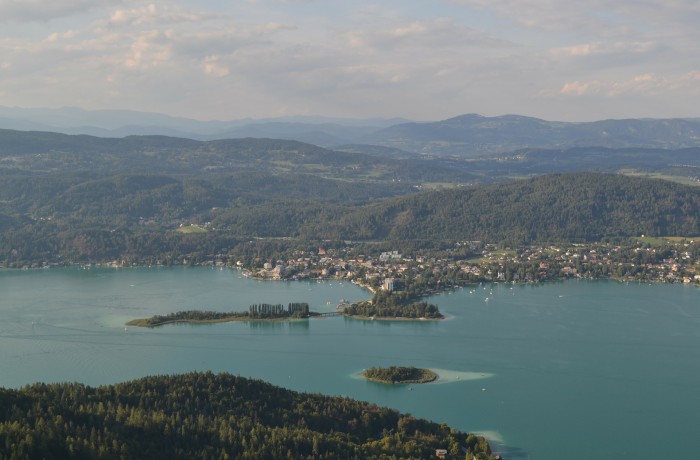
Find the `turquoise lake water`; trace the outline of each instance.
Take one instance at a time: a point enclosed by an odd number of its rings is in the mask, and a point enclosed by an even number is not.
[[[154,374],[168,374],[199,370],[223,371],[258,378],[295,390],[347,396],[373,402],[487,436],[506,459],[621,459],[696,458],[700,443],[700,289],[686,286],[574,281],[533,286],[490,285],[467,288],[431,298],[449,318],[443,321],[406,322],[364,321],[338,317],[279,323],[231,323],[208,325],[173,325],[154,329],[124,328],[126,320],[187,309],[244,310],[252,303],[309,302],[314,311],[332,311],[341,298],[351,301],[369,298],[368,292],[347,282],[263,282],[242,278],[237,270],[181,269],[62,269],[0,272],[0,386],[17,387],[34,382],[77,381],[92,385],[112,383]],[[356,377],[363,367],[407,365],[435,368],[443,379],[436,384],[385,386]]]

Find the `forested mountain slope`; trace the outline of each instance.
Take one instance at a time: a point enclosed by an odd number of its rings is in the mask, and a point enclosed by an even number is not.
[[[156,174],[119,174],[102,178],[92,179],[76,176],[61,177],[28,175],[0,176],[0,199],[20,213],[29,213],[36,217],[71,218],[97,217],[130,219],[153,218],[158,220],[196,217],[215,208],[233,208],[277,201],[307,201],[319,203],[340,203],[355,205],[391,196],[403,195],[415,191],[408,184],[392,183],[365,183],[359,184],[303,174],[274,175],[266,173],[251,172],[230,174],[189,176]]]
[[[17,264],[32,261],[140,260],[165,257],[210,257],[251,238],[292,238],[305,241],[334,240],[452,241],[475,240],[491,242],[527,243],[557,241],[579,242],[640,236],[700,236],[700,188],[660,180],[595,173],[554,174],[502,184],[416,193],[397,197],[397,184],[354,183],[302,175],[241,174],[235,175],[191,176],[163,175],[120,175],[87,181],[77,176],[37,181],[37,186],[16,176],[0,177],[0,262]],[[193,223],[200,227],[197,234],[181,233],[178,228]]]
[[[558,240],[571,241],[591,241],[605,238],[641,235],[700,235],[700,189],[664,181],[594,173],[576,173],[547,175],[511,183],[433,192],[391,200],[357,209],[337,222],[334,232],[347,238],[392,239],[437,239],[529,242]]]
[[[216,459],[221,458],[314,459],[431,458],[438,448],[448,449],[451,458],[465,458],[464,447],[468,458],[490,459],[489,448],[484,439],[388,409],[346,398],[295,393],[263,382],[225,374],[192,373],[183,375],[148,377],[131,382],[94,388],[78,384],[34,384],[18,390],[0,389],[0,458],[66,459],[71,458]]]

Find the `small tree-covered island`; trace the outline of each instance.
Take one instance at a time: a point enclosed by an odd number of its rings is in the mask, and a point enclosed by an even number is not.
[[[432,382],[438,379],[438,375],[430,369],[412,367],[394,366],[386,368],[381,368],[375,367],[365,370],[361,373],[366,379],[377,382],[390,384],[415,383],[419,384]]]
[[[286,308],[281,304],[256,304],[249,306],[249,311],[231,312],[223,312],[192,310],[176,312],[165,315],[155,315],[151,317],[135,319],[127,322],[127,326],[154,327],[175,323],[187,323],[194,324],[239,321],[269,321],[291,319],[304,319],[319,315],[319,313],[310,311],[308,303],[289,303]]]
[[[377,319],[402,319],[415,320],[428,319],[435,320],[444,318],[436,305],[423,301],[418,301],[415,297],[406,295],[403,293],[394,293],[382,291],[378,291],[374,295],[372,299],[367,301],[354,303],[343,308],[343,314],[347,316],[353,317]]]

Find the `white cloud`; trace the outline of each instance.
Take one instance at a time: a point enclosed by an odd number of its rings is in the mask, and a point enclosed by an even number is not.
[[[699,95],[700,91],[698,84],[700,80],[700,71],[693,71],[675,75],[656,75],[652,73],[639,74],[627,79],[583,82],[577,80],[564,84],[560,91],[561,94],[568,96],[576,96],[593,95],[611,97],[616,97],[627,94],[635,94],[639,96],[655,96],[677,92],[682,92],[686,94]]]
[[[144,25],[165,25],[192,22],[190,23],[201,23],[205,21],[217,19],[220,15],[211,13],[188,11],[175,5],[165,4],[159,6],[154,3],[128,9],[118,9],[113,11],[109,21],[110,25],[123,25],[127,24],[135,26]]]
[[[581,96],[585,94],[589,89],[591,87],[591,83],[582,83],[578,80],[573,82],[567,83],[561,88],[560,92],[565,95],[574,95]]]
[[[55,32],[50,34],[45,40],[50,43],[55,43],[60,41],[69,40],[76,37],[77,33],[75,30],[68,30],[68,31],[60,33]]]
[[[219,57],[211,56],[206,56],[203,61],[203,68],[205,73],[212,76],[217,77],[224,77],[230,74],[230,69],[226,66],[221,64]]]
[[[157,9],[153,3],[148,5],[133,9],[118,9],[113,12],[110,18],[110,23],[115,24],[124,24],[128,23],[136,25],[146,22],[146,18],[156,15]]]
[[[375,51],[394,52],[398,50],[409,50],[419,48],[423,48],[462,49],[480,47],[503,47],[512,45],[505,41],[494,38],[488,34],[471,28],[447,18],[440,18],[427,21],[413,21],[396,24],[385,30],[379,30],[357,29],[346,32],[346,39],[349,45],[354,48],[364,47]]]
[[[588,56],[596,52],[600,45],[598,44],[584,44],[572,46],[551,49],[550,51],[551,54],[556,57],[575,57]]]
[[[611,43],[603,42],[588,43],[564,47],[554,48],[549,51],[552,56],[559,58],[565,57],[578,58],[592,56],[631,54],[641,54],[651,52],[658,49],[658,45],[651,41],[645,41],[643,42],[615,42]]]
[[[428,29],[425,22],[415,21],[405,26],[399,27],[392,30],[390,34],[397,37],[402,37],[412,35],[425,33]]]
[[[172,51],[170,45],[167,40],[163,40],[164,35],[157,31],[149,31],[140,34],[135,38],[131,44],[129,52],[124,62],[124,66],[129,69],[142,68],[147,68],[167,62],[172,58]]]

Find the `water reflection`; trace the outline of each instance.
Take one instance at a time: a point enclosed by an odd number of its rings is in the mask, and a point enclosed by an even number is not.
[[[252,330],[268,332],[285,329],[296,332],[301,332],[308,333],[310,328],[310,322],[313,320],[305,319],[298,319],[294,320],[272,321],[249,321],[243,322]]]

